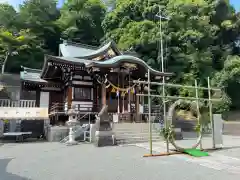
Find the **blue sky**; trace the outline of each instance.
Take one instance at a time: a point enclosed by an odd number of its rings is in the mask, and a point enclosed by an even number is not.
[[[230,0],[230,3],[234,6],[237,11],[239,11],[240,9],[240,0]]]
[[[19,4],[20,4],[25,0],[0,0],[0,3],[8,3],[12,5],[16,8],[18,8]],[[64,1],[65,0],[58,0],[58,7],[62,5]]]
[[[19,4],[20,4],[25,0],[0,0],[0,3],[6,2],[13,5],[16,9],[17,8]],[[240,0],[230,0],[230,3],[235,7],[237,11],[240,11]],[[64,0],[59,0],[58,6],[61,6],[63,4]]]

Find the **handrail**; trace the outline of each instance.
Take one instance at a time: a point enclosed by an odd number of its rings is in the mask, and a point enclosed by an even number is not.
[[[79,120],[83,119],[85,117],[87,117],[85,116],[92,114],[89,112],[87,113],[78,119]]]
[[[81,127],[82,128],[78,127],[74,130],[73,131],[74,134],[78,132],[80,130],[84,130],[82,131],[84,134],[84,140],[87,138],[85,136],[87,135],[84,133],[88,132],[90,132],[85,130]],[[68,135],[59,142],[62,143],[66,141],[69,137],[69,135]],[[90,128],[90,123],[89,126]]]
[[[36,100],[22,100],[24,99],[18,100],[4,99],[0,99],[0,107],[36,107]]]
[[[98,104],[87,104],[89,103],[83,104],[85,103],[70,105],[66,103],[53,103],[51,107],[50,108],[50,112],[65,112],[67,108],[68,109],[72,108],[79,112],[98,112],[100,109],[100,105]]]

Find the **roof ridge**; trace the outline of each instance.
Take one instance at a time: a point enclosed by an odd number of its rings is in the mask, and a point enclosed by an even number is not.
[[[67,40],[63,42],[64,44],[64,42],[69,45],[73,45],[74,46],[79,47],[92,48],[90,49],[95,50],[99,48],[98,46],[94,46],[86,44],[74,42],[72,41]]]
[[[23,68],[24,71],[33,72],[39,72],[39,73],[43,70],[39,69],[36,69],[22,66],[20,67]]]

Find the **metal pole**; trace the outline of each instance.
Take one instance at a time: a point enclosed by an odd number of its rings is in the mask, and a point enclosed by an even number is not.
[[[119,115],[120,112],[120,106],[119,108],[120,104],[120,94],[119,90],[117,90],[118,95],[117,99],[118,97],[118,104],[117,111]],[[120,85],[119,78],[119,72],[118,75],[118,87],[119,89],[119,83]]]
[[[159,17],[160,21],[160,49],[161,63],[161,69],[163,73],[164,71],[164,64],[163,49],[163,44],[162,29],[162,17],[160,13],[161,13],[160,8],[159,6],[159,11],[160,19]]]
[[[125,111],[125,96],[124,92],[121,92],[122,100],[123,104],[122,105],[122,113],[126,112]],[[124,75],[122,72],[122,85],[124,89]]]
[[[150,86],[150,71],[148,68],[148,114],[149,118],[148,116],[149,122],[149,141],[150,145],[149,143],[150,151],[150,155],[152,155],[152,130],[151,115],[151,101]]]
[[[131,110],[131,99],[130,101],[131,97],[131,90],[129,89],[128,92],[128,96],[129,94],[128,99],[129,97],[128,104],[128,111],[130,114]],[[131,86],[130,81],[130,76],[131,78],[130,73],[130,68],[129,70],[129,87],[130,89],[130,84]]]
[[[164,73],[164,64],[163,49],[163,45],[162,28],[162,18],[160,9],[160,5],[159,7],[160,23],[160,47],[161,63],[161,67],[162,73]],[[164,123],[166,130],[168,127],[168,125],[166,117],[166,107],[165,90],[165,77],[163,74],[162,80],[162,89],[163,99],[162,97],[163,103],[163,113]],[[169,153],[169,141],[170,140],[166,139],[167,153]]]
[[[198,91],[197,86],[198,88],[197,80],[195,80],[195,90],[196,100],[197,112],[197,116],[198,124],[202,125],[201,124],[200,119],[199,113],[200,115],[199,105],[199,101],[198,97],[199,99]],[[200,140],[200,149],[202,149],[202,140]],[[200,136],[200,131],[198,135]]]
[[[208,76],[208,89],[209,103],[209,115],[212,131],[212,141],[213,145],[212,143],[213,148],[215,148],[215,143],[214,128],[213,118],[212,111],[212,105],[211,94],[210,79]]]

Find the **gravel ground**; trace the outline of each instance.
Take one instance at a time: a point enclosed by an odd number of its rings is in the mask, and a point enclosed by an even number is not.
[[[140,148],[135,146],[115,147],[109,147],[97,148],[90,144],[82,144],[75,146],[68,146],[58,143],[25,143],[23,144],[6,144],[0,147],[0,180],[25,180],[29,179],[34,180],[115,180],[176,180],[214,180],[212,179],[224,180],[228,179],[233,180],[238,180],[240,174],[207,167],[203,166],[198,163],[191,161],[191,158],[181,155],[165,157],[143,158],[142,155],[148,152],[145,148]]]

